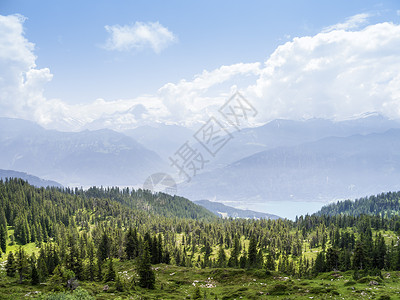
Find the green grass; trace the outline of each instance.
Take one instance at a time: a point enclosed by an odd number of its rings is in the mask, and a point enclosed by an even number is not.
[[[125,292],[117,292],[112,282],[107,292],[103,290],[105,283],[97,282],[80,282],[81,286],[98,299],[149,299],[191,299],[196,287],[200,287],[201,293],[206,293],[208,299],[259,299],[364,299],[368,298],[375,299],[387,295],[394,299],[400,299],[400,272],[390,272],[390,278],[385,278],[376,286],[370,286],[369,282],[374,278],[366,278],[355,281],[352,276],[352,272],[332,272],[323,274],[313,279],[298,279],[290,277],[285,277],[275,272],[268,276],[264,270],[218,269],[203,269],[179,267],[162,264],[154,266],[156,274],[156,290],[146,290],[133,285],[133,280],[137,280],[133,262],[118,262],[114,265],[122,278],[126,288]],[[0,299],[23,299],[28,294],[34,298],[38,295],[33,292],[50,293],[50,287],[44,284],[32,287],[26,282],[21,285],[17,283],[17,278],[11,279],[5,276],[3,269],[0,273]]]

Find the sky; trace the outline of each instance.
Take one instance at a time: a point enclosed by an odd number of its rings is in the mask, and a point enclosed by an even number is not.
[[[262,124],[277,118],[294,119],[325,118],[339,120],[356,117],[371,112],[376,112],[393,119],[400,119],[400,4],[397,0],[375,1],[171,1],[40,1],[0,0],[0,117],[11,117],[32,120],[47,128],[70,131],[105,128],[122,130],[156,122],[181,124],[190,127],[206,121],[235,91],[239,91],[259,112],[251,121],[253,125]]]

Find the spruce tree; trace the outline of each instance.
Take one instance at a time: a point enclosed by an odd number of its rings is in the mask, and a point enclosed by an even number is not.
[[[104,282],[106,282],[115,281],[116,275],[113,264],[113,262],[112,258],[110,258],[108,264],[106,272],[104,276]]]
[[[7,258],[7,262],[5,267],[7,276],[12,277],[14,277],[16,272],[16,263],[14,255],[12,251],[10,251]]]
[[[30,260],[31,267],[30,265],[31,273],[31,283],[32,285],[36,285],[40,283],[40,280],[38,270],[36,264],[36,258],[34,253],[32,253]]]
[[[240,252],[240,242],[238,237],[236,236],[235,236],[233,244],[233,248],[231,252],[231,255],[228,262],[228,266],[231,267],[236,267],[239,265],[239,261],[238,259]]]
[[[265,265],[265,268],[269,271],[275,271],[276,266],[275,261],[273,258],[273,256],[269,253],[268,253]]]
[[[257,265],[257,242],[254,236],[253,235],[250,239],[248,253],[248,262],[247,260],[248,267],[253,268],[255,268]]]
[[[225,267],[226,263],[226,256],[225,251],[222,244],[220,244],[218,254],[217,263],[218,267]]]
[[[19,283],[22,283],[23,279],[29,274],[29,265],[26,253],[22,247],[19,247],[17,254],[16,264],[17,268],[17,271],[19,275]]]
[[[110,242],[109,238],[106,233],[107,232],[103,232],[99,245],[98,250],[98,259],[102,262],[108,258],[110,254]]]
[[[127,257],[128,260],[135,258],[137,256],[137,252],[138,242],[137,237],[136,230],[134,231],[131,226],[126,234],[125,241],[125,250]]]
[[[143,288],[154,289],[155,283],[155,276],[154,272],[151,267],[151,261],[149,245],[148,244],[146,240],[143,245],[143,250],[141,255],[138,261],[137,271],[139,275],[139,286]]]
[[[0,250],[4,253],[6,253],[7,243],[7,233],[6,229],[3,224],[0,224]]]
[[[367,264],[367,256],[365,247],[362,241],[358,240],[360,241],[357,241],[354,252],[352,266],[354,270],[362,270],[366,268]]]
[[[317,273],[325,272],[326,268],[326,263],[325,256],[324,252],[319,252],[315,260],[314,269],[314,273],[319,274]]]

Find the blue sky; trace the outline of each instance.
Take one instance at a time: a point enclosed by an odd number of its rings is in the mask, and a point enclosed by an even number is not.
[[[18,14],[27,18],[20,22],[23,29],[22,33],[15,32],[15,36],[22,36],[26,41],[18,47],[26,47],[35,57],[30,59],[22,73],[31,70],[41,70],[40,82],[35,90],[40,90],[33,102],[48,107],[34,113],[20,112],[6,101],[13,101],[9,93],[0,100],[3,115],[33,119],[43,125],[52,128],[77,130],[96,121],[104,126],[116,118],[110,113],[122,113],[143,104],[149,115],[156,111],[154,120],[164,120],[182,122],[188,117],[195,122],[200,121],[208,108],[208,102],[217,107],[235,86],[244,91],[263,77],[256,67],[248,66],[252,71],[238,71],[227,80],[217,81],[220,86],[215,92],[213,83],[204,88],[207,92],[195,95],[185,87],[184,92],[174,93],[182,79],[191,82],[205,70],[210,73],[224,66],[240,64],[260,64],[257,68],[261,69],[278,47],[297,38],[314,37],[336,24],[345,24],[344,31],[361,31],[367,26],[388,22],[399,24],[400,4],[395,1],[206,1],[29,1],[2,0],[0,4],[0,15],[7,16]],[[135,24],[147,26],[155,24],[172,35],[159,50],[146,43],[121,50],[116,47],[106,46],[113,30],[105,30],[114,26],[134,28]],[[325,109],[318,103],[307,113],[295,116],[282,114],[278,103],[287,101],[297,91],[293,91],[272,105],[277,105],[275,111],[255,122],[265,122],[275,117],[294,118],[321,117],[334,117],[339,114],[331,108]],[[350,110],[342,117],[348,117],[353,114],[379,109],[372,98],[371,104],[359,111]],[[176,112],[176,118],[166,116],[177,106],[186,106],[185,96],[198,99],[188,101],[187,110]],[[352,27],[348,21],[356,15],[361,16],[359,23]],[[110,108],[94,110],[105,103],[120,109],[110,112]],[[171,104],[173,98],[183,98],[178,102],[162,108],[156,102]],[[80,116],[78,110],[94,114],[87,118]],[[260,99],[265,100],[265,92],[253,91]],[[127,120],[123,126],[115,125],[116,130],[129,125]],[[198,114],[193,116],[188,113],[198,109]],[[135,119],[132,127],[142,123]],[[16,59],[3,56],[3,61]],[[310,92],[311,97],[317,98],[317,94]],[[168,96],[164,95],[164,90],[168,90]],[[235,80],[237,73],[241,78]],[[35,44],[31,48],[27,43]],[[249,92],[249,98],[255,97]],[[397,50],[391,45],[389,49]]]

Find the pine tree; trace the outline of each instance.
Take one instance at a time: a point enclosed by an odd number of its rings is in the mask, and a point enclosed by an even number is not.
[[[105,260],[109,257],[110,253],[110,242],[109,238],[106,233],[107,232],[103,232],[99,245],[98,250],[98,258],[101,262]]]
[[[38,272],[36,264],[36,258],[34,253],[32,253],[30,260],[31,267],[30,265],[31,273],[31,283],[32,285],[36,285],[40,283],[39,273]]]
[[[6,229],[3,224],[0,224],[0,250],[4,253],[6,253],[7,243],[7,233]]]
[[[254,236],[253,235],[250,239],[248,253],[248,259],[247,263],[249,268],[253,268],[257,267],[257,242]]]
[[[212,249],[209,242],[207,240],[204,247],[204,259],[203,263],[204,267],[206,267],[210,266],[210,258],[212,251]]]
[[[90,241],[88,242],[87,251],[88,260],[86,276],[88,280],[93,281],[94,281],[95,275],[95,265],[94,258],[95,256],[94,251],[94,247],[92,242]]]
[[[328,248],[326,255],[326,267],[327,271],[338,270],[339,268],[339,257],[338,252],[336,249],[332,248]]]
[[[7,276],[12,277],[14,277],[16,272],[16,263],[13,252],[11,251],[10,251],[7,258],[7,263],[5,267],[6,268],[6,272]]]
[[[272,256],[271,253],[268,253],[265,265],[265,268],[269,271],[275,271],[276,266],[275,261]]]
[[[110,258],[108,264],[108,266],[106,272],[104,276],[104,282],[106,282],[115,281],[116,275],[113,264],[113,262],[112,258]]]
[[[225,251],[222,244],[220,244],[218,254],[217,263],[218,267],[225,267],[226,263],[226,256]]]
[[[319,274],[317,273],[325,272],[326,268],[326,263],[325,256],[324,252],[319,252],[315,260],[314,269],[314,273]]]
[[[242,269],[246,268],[247,264],[247,255],[246,251],[243,251],[243,253],[241,257],[240,258],[239,264]]]
[[[45,256],[43,248],[40,249],[38,260],[37,263],[37,268],[40,279],[40,280],[44,281],[48,276],[49,274],[47,266],[45,259]]]
[[[23,248],[21,247],[19,247],[19,249],[17,253],[17,257],[16,261],[17,271],[19,275],[19,283],[22,283],[23,279],[29,274],[29,266],[27,256]]]
[[[231,252],[231,255],[228,262],[228,266],[231,267],[237,267],[239,264],[238,258],[240,253],[240,242],[238,237],[236,236],[235,236],[233,244],[233,248]]]
[[[141,255],[138,261],[137,271],[139,275],[139,286],[144,288],[153,289],[154,289],[155,283],[155,276],[154,272],[151,267],[151,260],[149,246],[146,240],[143,245],[143,250]]]
[[[128,260],[135,258],[137,255],[137,251],[138,243],[136,231],[131,227],[130,227],[126,235],[125,240],[125,250],[127,257]]]
[[[361,240],[357,241],[354,252],[352,266],[354,270],[362,270],[366,268],[367,264],[367,256],[365,247]]]

